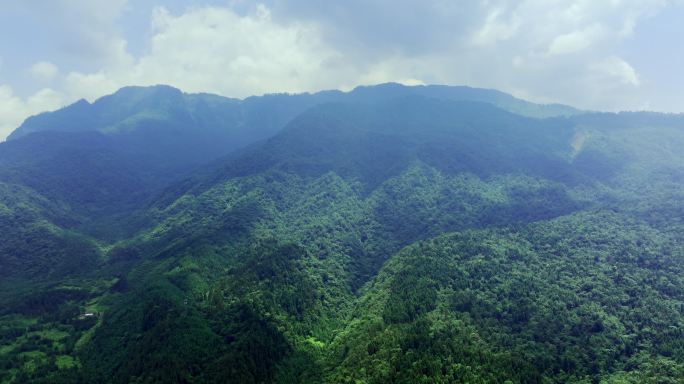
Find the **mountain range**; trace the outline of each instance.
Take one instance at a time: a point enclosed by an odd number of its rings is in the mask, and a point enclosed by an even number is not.
[[[276,94],[237,99],[208,94],[188,94],[168,86],[128,87],[90,103],[82,100],[62,109],[28,118],[0,148],[0,383],[452,383],[683,383],[684,373],[684,115],[643,112],[606,113],[531,103],[498,91],[465,87],[384,85],[359,87],[349,92],[327,91],[310,94]]]

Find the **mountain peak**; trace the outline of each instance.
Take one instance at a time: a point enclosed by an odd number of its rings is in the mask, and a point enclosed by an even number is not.
[[[33,132],[46,131],[101,131],[142,111],[147,111],[161,108],[168,109],[182,108],[184,93],[179,89],[166,85],[155,85],[151,86],[130,86],[124,87],[112,94],[101,97],[91,103],[83,98],[61,109],[51,112],[47,112],[27,118],[8,138],[8,140],[17,139]]]
[[[172,86],[163,84],[155,84],[157,85],[145,86],[126,86],[121,88],[110,96],[153,96],[174,95],[182,95],[183,93],[181,90]]]

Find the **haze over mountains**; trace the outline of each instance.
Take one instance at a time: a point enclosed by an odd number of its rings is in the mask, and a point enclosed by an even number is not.
[[[276,94],[237,100],[209,94],[187,94],[169,86],[129,87],[91,103],[85,101],[27,119],[0,148],[0,383],[58,382],[414,383],[419,382],[522,383],[681,383],[684,376],[684,207],[684,116],[652,113],[602,113],[582,111],[563,105],[536,105],[497,91],[463,87],[381,84],[347,92],[327,91],[311,94]]]

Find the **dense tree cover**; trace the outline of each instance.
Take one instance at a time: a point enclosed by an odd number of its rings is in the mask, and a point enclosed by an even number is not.
[[[25,187],[0,182],[0,230],[3,234],[3,240],[0,244],[0,274],[4,279],[31,276],[40,276],[44,280],[51,277],[60,276],[86,271],[96,265],[100,257],[100,250],[88,237],[65,228],[73,218],[66,206],[53,203],[44,197]]]
[[[83,103],[29,120],[0,151],[0,382],[215,383],[346,383],[679,383],[684,381],[684,250],[682,243],[684,128],[680,117],[655,114],[580,114],[569,107],[533,105],[493,91],[445,87],[407,87],[391,85],[309,95],[273,95],[237,101],[210,95],[187,95],[166,87],[129,88],[91,104]],[[202,168],[180,182],[191,164],[270,135],[274,135]],[[562,116],[541,120],[521,116]]]
[[[646,382],[678,382],[683,367],[684,342],[681,329],[684,312],[682,281],[682,248],[672,251],[677,240],[623,215],[610,212],[592,212],[572,215],[517,230],[467,232],[442,236],[407,247],[388,262],[360,301],[354,317],[359,319],[334,339],[335,353],[329,378],[331,382],[414,382],[435,380],[445,382],[598,382],[620,371]],[[650,372],[648,367],[659,364],[669,365],[670,373]]]

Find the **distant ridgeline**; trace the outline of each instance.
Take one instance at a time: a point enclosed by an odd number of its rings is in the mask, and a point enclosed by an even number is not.
[[[0,383],[684,383],[684,116],[649,113],[592,113],[561,105],[536,105],[497,91],[464,87],[385,84],[344,92],[328,91],[311,94],[276,94],[237,100],[209,94],[186,94],[169,86],[129,87],[91,103],[83,100],[60,110],[28,118],[0,148]]]

